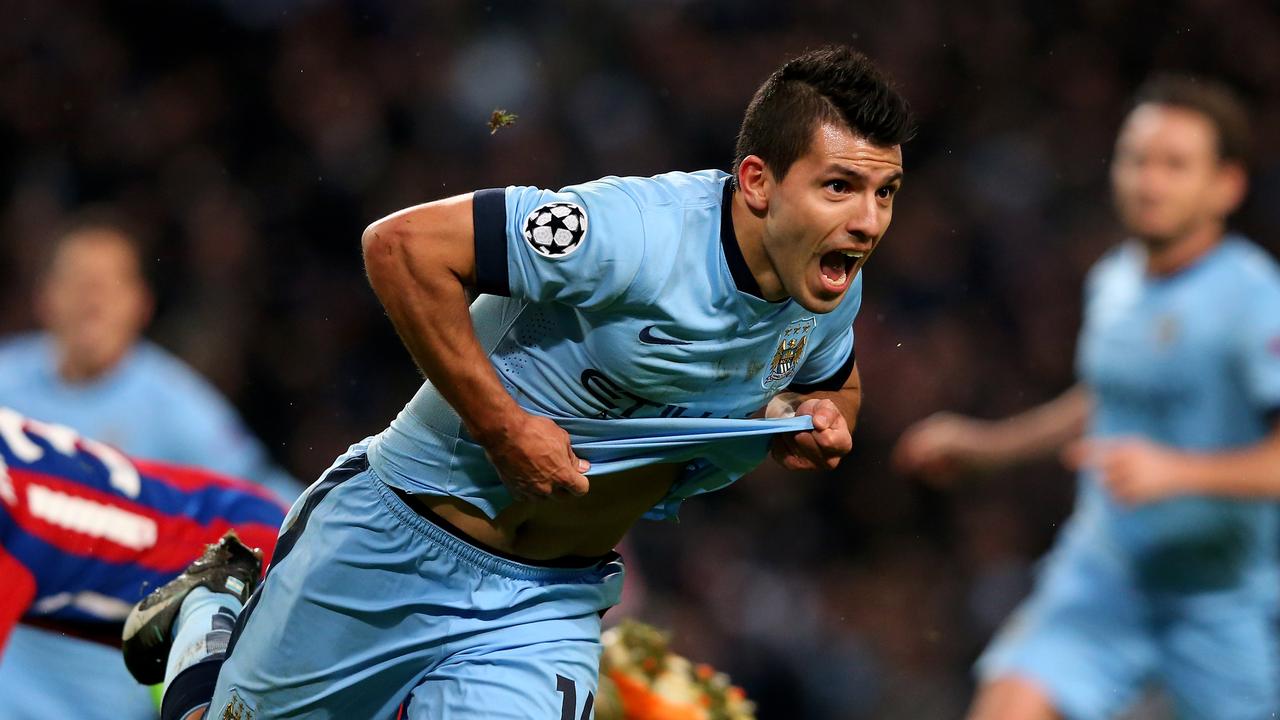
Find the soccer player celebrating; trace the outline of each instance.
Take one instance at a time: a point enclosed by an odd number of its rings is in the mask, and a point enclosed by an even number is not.
[[[860,302],[860,269],[888,227],[902,175],[901,145],[911,133],[908,106],[866,58],[847,48],[827,48],[791,60],[764,82],[745,113],[732,175],[715,171],[604,179],[551,192],[523,186],[481,191],[403,210],[372,224],[363,237],[370,282],[427,381],[387,431],[353,448],[295,504],[267,579],[244,611],[211,704],[216,717],[395,717],[520,718],[589,717],[596,687],[601,613],[617,601],[624,567],[612,548],[639,517],[671,518],[683,499],[727,485],[769,452],[789,469],[832,468],[848,451],[860,395],[851,328]],[[139,624],[139,632],[159,638],[154,654],[180,654],[184,607],[176,628]],[[180,672],[167,692],[187,691]],[[182,602],[178,591],[150,605]],[[468,288],[482,293],[468,311]]]
[[[217,541],[228,529],[235,529],[244,542],[264,548],[269,557],[285,508],[264,490],[252,484],[191,468],[131,459],[103,443],[84,438],[67,427],[31,420],[0,406],[0,595],[0,656],[11,630],[20,622],[93,643],[119,645],[123,621],[134,603],[149,589],[172,580],[210,543]],[[99,710],[85,708],[87,702],[108,703],[100,711],[119,717],[149,717],[155,712],[150,696],[132,684],[92,685],[86,692],[81,676],[107,673],[109,667],[80,664],[80,656],[69,652],[64,658],[61,696],[23,696],[30,705],[16,705],[18,714],[4,717],[86,717]],[[237,564],[254,568],[260,560],[247,551]],[[224,647],[232,624],[227,621],[220,641]],[[216,651],[219,647],[215,633],[206,649]],[[207,624],[200,633],[202,637],[218,629]],[[195,605],[207,590],[192,595]],[[216,592],[228,593],[225,583]]]
[[[1144,85],[1119,134],[1111,172],[1117,210],[1133,239],[1112,250],[1091,271],[1085,292],[1085,318],[1078,349],[1079,384],[1048,404],[995,423],[939,413],[906,431],[895,451],[901,469],[944,478],[962,468],[990,469],[1066,447],[1065,458],[1081,470],[1076,510],[1058,537],[1034,592],[978,662],[981,684],[971,719],[1108,718],[1125,709],[1149,681],[1159,681],[1171,696],[1180,718],[1269,719],[1279,709],[1275,619],[1280,581],[1277,575],[1277,516],[1275,504],[1258,499],[1269,488],[1280,487],[1280,428],[1274,411],[1280,407],[1280,269],[1257,246],[1225,230],[1226,219],[1245,196],[1247,125],[1244,111],[1225,88],[1206,82],[1167,76]]]

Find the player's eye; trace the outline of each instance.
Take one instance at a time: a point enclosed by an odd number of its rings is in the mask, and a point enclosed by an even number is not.
[[[834,179],[826,182],[824,186],[837,193],[842,194],[850,190],[850,185],[846,180]]]
[[[894,196],[898,190],[898,186],[894,185],[890,185],[879,188],[876,193],[878,198],[883,199],[888,199]]]

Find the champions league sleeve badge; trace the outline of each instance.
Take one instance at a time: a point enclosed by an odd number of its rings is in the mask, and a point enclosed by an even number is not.
[[[790,322],[780,334],[777,347],[771,360],[768,374],[762,379],[762,384],[766,389],[777,390],[788,384],[799,367],[810,334],[816,323],[813,316]]]
[[[588,222],[585,210],[579,205],[568,202],[551,202],[539,206],[527,216],[524,224],[523,235],[530,246],[542,256],[550,258],[562,258],[574,252],[583,242],[587,229]]]

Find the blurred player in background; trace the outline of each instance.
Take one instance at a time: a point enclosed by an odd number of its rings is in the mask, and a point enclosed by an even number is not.
[[[407,209],[374,223],[364,234],[366,270],[402,339],[429,379],[387,431],[353,448],[296,503],[285,526],[275,564],[241,618],[211,706],[215,717],[395,717],[499,718],[590,717],[598,674],[600,615],[617,601],[624,569],[613,547],[639,517],[671,518],[683,499],[728,485],[772,452],[784,466],[796,469],[832,468],[848,452],[860,395],[851,327],[861,301],[860,269],[889,226],[912,122],[905,102],[865,57],[845,47],[801,55],[775,72],[753,98],[741,128],[734,176],[718,171],[604,179],[553,192],[526,187],[486,190]],[[139,611],[182,602],[181,589],[151,596]],[[467,309],[468,288],[486,293]],[[167,625],[150,635],[171,637]],[[188,654],[175,639],[171,653]]]
[[[8,408],[0,407],[0,579],[0,656],[4,655],[6,639],[19,621],[100,645],[121,666],[117,650],[123,621],[132,605],[149,589],[164,584],[180,573],[203,549],[233,527],[247,545],[263,547],[269,558],[285,508],[261,487],[192,468],[131,459],[102,443],[81,437],[69,428],[28,419]],[[10,688],[2,718],[138,718],[155,716],[155,707],[148,691],[132,682],[104,684],[95,680],[122,674],[96,665],[97,656],[73,652],[61,658],[56,672],[61,693],[50,695]]]
[[[0,342],[0,403],[33,418],[66,425],[134,456],[201,467],[260,483],[287,501],[292,501],[302,486],[273,464],[261,444],[248,432],[229,402],[188,366],[141,336],[152,315],[153,299],[144,277],[138,242],[116,226],[94,220],[73,227],[55,239],[34,301],[38,317],[47,330]],[[35,698],[44,697],[53,703],[67,692],[60,684],[62,671],[73,654],[85,665],[103,668],[95,680],[100,688],[133,683],[121,664],[118,652],[35,628],[21,626],[13,631],[7,653],[0,660],[0,718],[19,718],[26,712],[39,712]],[[78,717],[121,717],[104,704],[89,703]],[[95,679],[84,677],[82,689]]]
[[[231,405],[208,383],[183,362],[141,336],[153,312],[153,298],[145,279],[138,242],[116,226],[91,222],[74,227],[56,239],[35,299],[37,314],[46,331],[8,339],[0,345],[0,402],[28,415],[63,424],[137,456],[195,465],[263,484],[289,502],[302,490],[298,483],[272,463],[264,448],[246,429]]]
[[[1213,83],[1168,76],[1145,84],[1119,133],[1112,168],[1113,192],[1121,221],[1133,238],[1108,253],[1089,273],[1077,364],[1080,383],[1049,403],[1005,420],[989,422],[941,413],[907,430],[894,453],[901,470],[942,479],[965,469],[989,470],[1063,449],[1066,461],[1081,472],[1076,508],[1045,563],[1036,589],[977,663],[981,686],[970,715],[977,720],[1111,718],[1131,704],[1149,681],[1163,684],[1181,718],[1236,719],[1272,718],[1279,709],[1276,620],[1278,595],[1276,505],[1259,498],[1280,484],[1280,271],[1260,248],[1224,228],[1245,195],[1248,130],[1245,112],[1227,89]]]

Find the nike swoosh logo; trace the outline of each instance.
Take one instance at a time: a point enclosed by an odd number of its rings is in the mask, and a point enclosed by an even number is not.
[[[650,325],[643,328],[639,334],[639,339],[643,344],[658,345],[687,345],[692,343],[669,338],[654,336],[653,331],[656,325]]]

